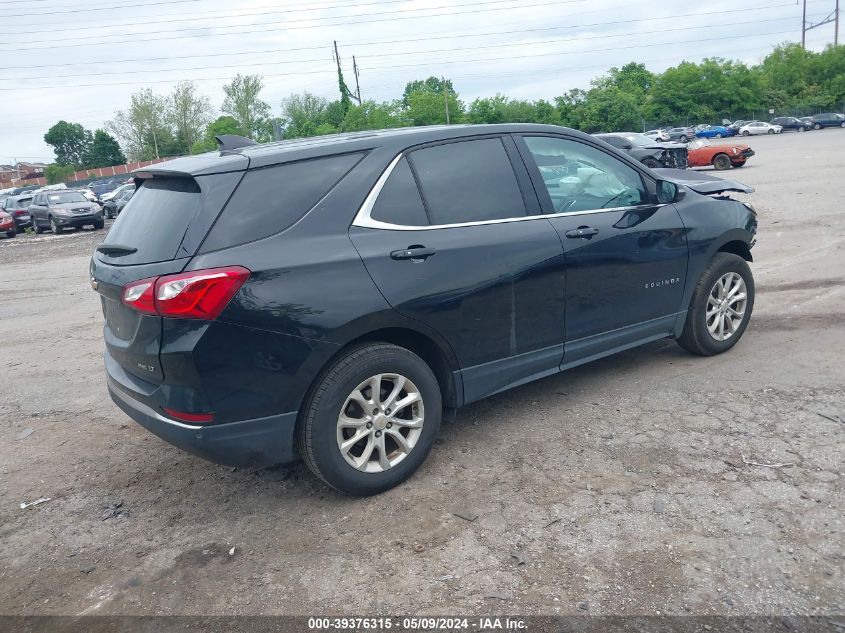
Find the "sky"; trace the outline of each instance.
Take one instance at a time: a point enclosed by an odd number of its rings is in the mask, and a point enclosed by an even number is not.
[[[684,60],[697,61],[714,55],[756,64],[781,41],[800,41],[802,5],[794,0],[725,0],[660,2],[637,0],[251,0],[124,0],[119,4],[102,0],[0,0],[0,22],[4,35],[0,44],[0,162],[54,160],[52,149],[42,141],[44,133],[61,118],[92,130],[103,127],[116,111],[127,107],[131,93],[146,87],[166,95],[179,80],[193,80],[217,109],[223,104],[222,86],[238,73],[262,75],[265,87],[261,95],[278,116],[285,96],[306,91],[332,100],[338,97],[332,42],[337,41],[347,84],[353,87],[352,56],[359,62],[361,97],[378,101],[399,98],[407,81],[435,75],[450,78],[463,101],[501,93],[513,98],[550,99],[573,88],[588,88],[591,78],[634,60],[657,73]],[[833,40],[832,23],[808,32],[807,47],[818,51]],[[808,22],[823,20],[834,9],[834,0],[807,0]]]

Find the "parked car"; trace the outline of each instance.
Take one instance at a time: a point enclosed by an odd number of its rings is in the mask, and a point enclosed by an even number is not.
[[[729,127],[733,131],[734,135],[738,134],[741,127],[749,123],[754,122],[750,120],[735,120]]]
[[[776,117],[770,121],[770,125],[779,126],[784,130],[793,130],[799,132],[804,132],[813,129],[811,124],[796,117]]]
[[[42,233],[48,226],[54,234],[58,234],[65,228],[79,228],[89,225],[101,230],[104,226],[103,212],[99,204],[88,201],[80,192],[72,190],[58,191],[53,191],[36,193],[29,207],[33,228],[36,233]]]
[[[816,130],[827,127],[841,127],[845,128],[845,115],[837,113],[824,113],[820,114],[814,115],[811,118],[813,126]]]
[[[806,117],[800,117],[800,120],[804,122],[805,124],[809,125],[810,129],[814,129],[814,123],[812,117],[808,116],[804,116]]]
[[[98,202],[98,196],[94,191],[87,187],[82,187],[80,188],[76,188],[73,190],[78,191],[84,195],[90,202]]]
[[[642,134],[630,132],[621,132],[610,134],[595,134],[596,137],[627,153],[650,168],[662,167],[683,169],[687,167],[687,151],[685,145],[677,143],[666,144],[657,142]]]
[[[696,131],[695,136],[698,138],[720,138],[733,136],[735,133],[731,128],[719,125],[705,125]]]
[[[21,195],[7,197],[3,202],[2,206],[2,210],[8,214],[14,219],[16,226],[16,230],[19,232],[24,230],[28,227],[32,226],[32,223],[29,209],[32,199],[32,195],[26,193]]]
[[[671,141],[678,141],[682,143],[686,143],[695,138],[695,130],[690,127],[678,127],[667,130],[667,132]]]
[[[664,130],[657,129],[655,130],[650,130],[644,133],[645,136],[653,140],[661,142],[668,142],[671,140],[668,132]]]
[[[716,170],[722,170],[744,166],[747,160],[756,153],[748,146],[743,144],[727,145],[716,145],[705,139],[697,139],[688,145],[688,159],[690,167],[700,167],[712,165]]]
[[[133,196],[135,192],[134,184],[131,189],[125,189],[117,195],[106,202],[103,206],[104,213],[106,218],[113,218],[118,215]]]
[[[15,223],[11,215],[10,215],[4,211],[0,211],[0,233],[6,234],[6,237],[11,238],[15,237],[17,232]]]
[[[769,123],[759,121],[755,121],[746,124],[740,128],[739,134],[743,136],[766,134],[777,134],[782,132],[782,127],[778,125],[773,125]]]
[[[124,184],[116,179],[106,179],[104,180],[92,181],[88,186],[98,197],[101,201],[103,195],[108,193]]]
[[[710,355],[728,351],[745,332],[754,304],[754,281],[748,264],[758,222],[750,206],[715,194],[752,189],[705,173],[670,169],[653,171],[589,135],[552,125],[498,125],[421,127],[260,145],[227,136],[221,152],[181,158],[147,167],[135,174],[141,185],[92,257],[89,275],[102,303],[108,391],[117,406],[150,431],[185,450],[231,465],[282,463],[300,456],[316,475],[335,488],[353,494],[376,494],[401,483],[423,463],[437,436],[443,413],[514,386],[659,338],[672,337],[693,354]]]
[[[113,199],[117,196],[126,191],[135,189],[135,183],[129,184],[123,184],[119,186],[111,191],[104,194],[100,196],[100,201],[104,203],[109,201]]]

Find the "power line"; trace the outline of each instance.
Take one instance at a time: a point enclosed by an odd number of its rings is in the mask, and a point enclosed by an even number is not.
[[[232,31],[228,30],[224,33],[204,33],[180,36],[172,34],[198,29],[178,29],[167,31],[157,31],[146,33],[131,33],[125,35],[147,35],[159,33],[169,33],[165,37],[132,39],[116,41],[91,43],[90,38],[80,38],[69,40],[88,39],[89,43],[56,46],[56,42],[49,40],[38,40],[31,43],[51,43],[46,47],[14,48],[0,49],[5,52],[14,52],[50,49],[55,50],[107,44],[112,45],[139,41],[146,42],[164,40],[185,39],[205,37],[218,37],[256,33],[268,33],[268,25],[288,25],[292,23],[307,22],[315,22],[312,19],[290,21],[254,23],[265,27],[257,30],[243,31]],[[329,26],[342,26],[367,23],[430,18],[465,14],[478,12],[477,6],[482,4],[499,3],[505,0],[489,0],[485,2],[474,3],[473,8],[465,11],[457,11],[424,15],[410,15],[343,22],[304,25],[283,30],[289,31],[304,30]],[[561,0],[549,1],[509,7],[489,7],[486,11],[501,11],[586,2],[588,0]],[[380,12],[360,15],[351,17],[368,17],[383,15],[394,16],[412,11],[431,10],[432,8],[404,10],[389,12]],[[123,35],[105,35],[102,37],[119,37]],[[434,7],[438,9],[443,7]]]
[[[735,34],[727,36],[668,42],[663,41],[654,43],[597,49],[581,49],[577,54],[633,49],[724,40],[753,36],[781,35],[792,31],[785,31],[767,32],[751,34]],[[455,64],[495,61],[504,61],[542,56],[549,56],[548,52],[521,55],[512,55],[505,57],[488,57],[477,59],[430,61],[419,63],[379,66],[370,67],[369,70],[378,70],[398,68],[408,68],[424,66],[435,66]],[[18,86],[10,88],[0,88],[1,91],[28,89],[60,89],[103,86],[175,83],[185,79],[166,79],[158,80],[64,85],[34,86]],[[274,73],[275,77],[308,75],[319,71],[315,68],[304,71],[278,74]],[[194,81],[226,80],[232,77],[229,75],[221,77],[213,77],[193,78]],[[408,54],[423,54],[427,51],[416,51]],[[305,63],[304,59],[298,63]],[[442,48],[440,52],[446,52]]]
[[[266,9],[252,13],[238,13],[208,17],[197,17],[197,13],[221,13],[221,11],[216,11],[168,14],[177,16],[184,15],[191,15],[192,17],[182,18],[171,20],[152,20],[145,22],[145,26],[183,22],[195,22],[199,20],[209,20],[226,19],[277,14],[297,13],[311,11],[319,11],[333,9],[357,8],[365,6],[379,6],[406,2],[408,0],[379,0],[381,1],[364,3],[354,2],[350,4],[316,6],[309,6],[270,11],[265,10],[275,8],[275,5],[260,7],[251,7],[256,10]],[[119,22],[110,24],[85,25],[90,28],[103,28],[129,26],[137,26],[137,22]],[[43,28],[30,31],[17,31],[6,34],[13,36],[44,32]],[[58,29],[50,29],[51,33],[67,31],[79,31],[79,26]],[[214,28],[210,26],[199,26],[196,28]]]
[[[557,38],[528,42],[516,42],[486,45],[409,51],[385,53],[382,55],[401,56],[426,54],[440,52],[454,52],[468,50],[493,49],[504,48],[514,46],[532,46],[598,39],[625,37],[631,37],[628,33],[579,37]],[[272,61],[243,64],[202,66],[174,68],[138,70],[128,71],[124,70],[103,72],[98,72],[98,76],[117,75],[133,75],[149,73],[193,71],[210,69],[243,68],[288,64],[313,63],[324,61],[324,58],[310,59]],[[658,34],[680,31],[697,30],[703,26],[693,26],[637,32],[635,36]],[[735,22],[730,26],[735,26],[792,20],[792,17]],[[89,77],[90,73],[64,74],[61,78]],[[52,79],[55,75],[28,76],[25,80]],[[374,57],[365,55],[360,59],[368,59]],[[288,49],[280,52],[289,52],[296,49]],[[323,46],[318,48],[327,48]]]
[[[492,35],[503,35],[553,31],[569,29],[625,24],[647,21],[675,20],[680,18],[730,14],[795,6],[791,3],[737,9],[641,18],[559,26],[475,33],[465,33],[461,31],[453,31],[439,32],[416,38],[407,38],[366,42],[341,42],[347,46],[367,46],[458,38],[484,37]],[[325,49],[326,45],[259,51],[243,51],[223,53],[208,53],[197,55],[182,55],[179,59],[250,55],[271,54]],[[151,61],[163,61],[173,59],[172,55],[167,57],[135,58],[102,61],[102,60],[54,64],[32,65],[28,64],[26,69],[39,68],[51,68],[84,65],[128,63]],[[812,3],[824,0],[811,0]]]
[[[44,12],[40,11],[36,13],[8,14],[0,15],[0,18],[23,17],[41,17],[45,15],[68,14],[73,14],[93,11],[114,10],[124,10],[128,8],[190,3],[199,2],[203,0],[166,0],[168,1],[150,2],[138,4],[120,5],[110,4],[112,5],[103,5],[96,7],[92,7],[49,12]]]

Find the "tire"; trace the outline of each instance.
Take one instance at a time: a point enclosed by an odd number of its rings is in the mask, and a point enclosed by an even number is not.
[[[845,128],[845,121],[844,121],[840,123],[840,127],[843,128]]]
[[[722,134],[720,133],[716,133],[715,138],[720,139],[722,138]]]
[[[689,142],[689,138],[685,135],[682,135],[679,139],[680,142],[683,143],[687,143]]]
[[[797,128],[797,132],[801,133],[805,132],[805,128],[802,126],[801,126]]]
[[[747,262],[739,256],[731,253],[719,252],[710,261],[696,284],[688,311],[683,331],[677,342],[683,348],[691,353],[706,356],[722,353],[733,347],[742,336],[748,324],[753,310],[755,294],[754,280]],[[731,274],[735,283],[737,276],[741,278],[745,291],[745,299],[727,303],[735,306],[735,310],[741,312],[741,319],[733,321],[733,325],[722,340],[718,339],[720,314],[725,314],[722,309],[711,303],[711,296],[718,304],[718,298],[710,294],[717,291],[716,284]],[[708,310],[715,315],[716,332],[712,335],[708,327]],[[742,301],[744,305],[741,310],[736,309]],[[717,312],[712,312],[715,307]]]
[[[731,162],[730,158],[727,154],[721,153],[715,156],[712,160],[713,167],[717,170],[726,170],[731,168]]]
[[[348,494],[362,496],[378,494],[398,485],[411,476],[425,460],[439,431],[442,414],[441,392],[433,372],[423,360],[407,349],[386,343],[372,343],[351,349],[332,363],[318,378],[302,410],[297,426],[297,436],[300,454],[310,470],[331,487]],[[398,417],[387,417],[381,413],[389,411],[388,393],[397,388],[396,378],[404,378],[421,400],[393,412],[422,418],[421,428],[405,428],[405,435]],[[381,376],[379,403],[370,403],[379,414],[375,417],[358,404],[363,399],[373,400],[369,379]],[[343,438],[350,439],[363,432],[359,441],[343,453],[340,444]],[[370,426],[358,425],[343,427],[340,422],[341,413],[347,421],[367,420]],[[410,446],[409,450],[403,452],[392,438],[398,432]],[[364,452],[371,446],[368,460],[357,467],[349,461],[365,460]],[[389,443],[384,454],[378,447],[378,438]],[[385,425],[394,419],[392,432]],[[383,459],[387,460],[388,466],[382,467]]]
[[[43,229],[38,225],[37,221],[33,218],[32,220],[32,224],[33,230],[36,235],[40,235],[43,231]]]
[[[61,233],[62,229],[56,224],[55,219],[51,218],[50,220],[50,224],[51,230],[53,234],[57,235]]]
[[[741,135],[746,137],[750,135],[750,132],[747,130],[741,132]]]
[[[816,122],[813,126],[814,131],[815,130],[819,130],[822,128],[821,124],[817,123]]]
[[[641,161],[645,166],[651,169],[662,167],[659,161],[651,157],[646,158]]]
[[[772,129],[768,129],[770,130],[767,130],[767,134],[774,134],[775,132],[776,131]]]
[[[100,222],[94,222],[93,226],[95,230],[100,230],[104,228],[104,224],[105,224],[103,220],[98,221]]]
[[[6,234],[7,238],[14,238],[16,235],[16,231],[14,230],[10,231],[7,231]]]

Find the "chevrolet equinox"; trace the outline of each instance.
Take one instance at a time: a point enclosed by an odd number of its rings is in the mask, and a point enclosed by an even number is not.
[[[671,337],[692,354],[711,355],[730,350],[746,330],[754,303],[754,281],[748,264],[758,222],[752,206],[729,198],[727,191],[752,192],[747,186],[689,170],[649,169],[595,137],[556,126],[509,124],[414,128],[319,137],[259,145],[242,137],[219,137],[219,152],[171,160],[134,173],[137,190],[91,259],[91,283],[102,299],[108,391],[116,404],[133,419],[168,442],[207,459],[231,465],[268,465],[302,458],[313,473],[337,490],[362,495],[379,493],[404,481],[426,460],[445,414],[490,395],[650,341]]]

